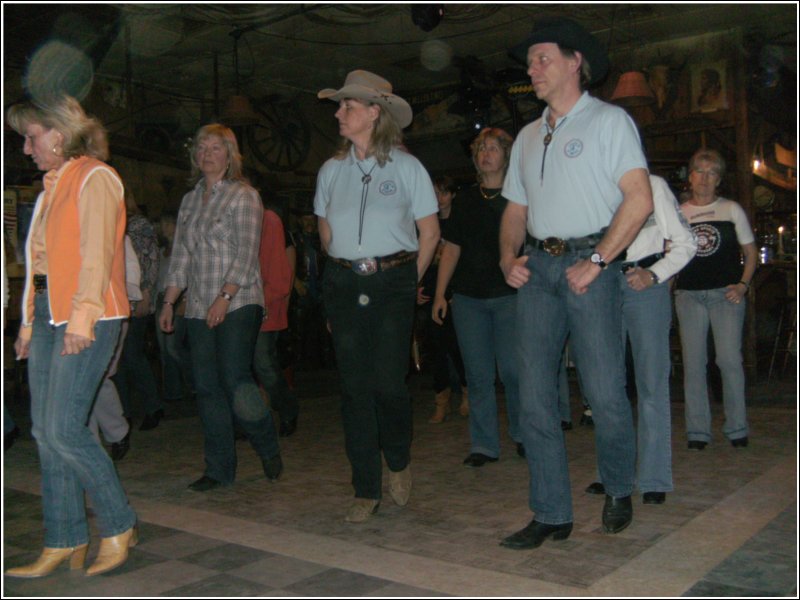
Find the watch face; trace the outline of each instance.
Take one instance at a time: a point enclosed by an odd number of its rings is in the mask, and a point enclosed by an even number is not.
[[[591,262],[596,264],[600,264],[602,261],[601,257],[599,253],[593,253],[590,257]]]

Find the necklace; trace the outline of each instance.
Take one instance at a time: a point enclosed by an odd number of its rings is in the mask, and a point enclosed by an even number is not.
[[[372,179],[371,174],[377,165],[377,160],[370,169],[368,173],[363,170],[358,162],[355,163],[362,175],[361,181],[363,185],[362,192],[359,219],[358,246],[360,253],[361,249],[362,236],[364,219],[366,205],[366,201],[368,193],[368,186]]]
[[[499,190],[493,194],[487,194],[484,190],[483,186],[479,184],[479,190],[483,198],[487,200],[491,200],[496,198],[501,194],[502,190],[502,189]]]

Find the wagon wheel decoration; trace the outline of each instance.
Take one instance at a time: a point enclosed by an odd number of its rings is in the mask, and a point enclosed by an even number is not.
[[[257,159],[272,170],[283,172],[295,170],[305,161],[310,149],[310,126],[305,116],[294,104],[287,102],[276,102],[266,99],[255,110],[263,118],[260,122],[250,127],[247,133],[249,145]]]

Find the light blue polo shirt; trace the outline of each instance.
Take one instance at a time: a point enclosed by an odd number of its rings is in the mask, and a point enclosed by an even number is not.
[[[548,130],[546,123],[550,108],[546,108],[542,117],[522,129],[512,148],[509,168],[504,182],[503,195],[511,201],[528,207],[526,230],[536,238],[558,237],[564,239],[582,237],[598,232],[609,225],[623,198],[618,185],[623,175],[634,168],[648,168],[635,124],[624,110],[594,98],[585,91],[570,112],[557,121],[545,154],[544,140]]]
[[[318,173],[314,209],[315,214],[326,219],[331,228],[331,238],[328,250],[331,256],[347,260],[390,255],[402,250],[411,251],[419,250],[415,221],[438,212],[438,205],[430,176],[419,160],[407,152],[396,148],[390,154],[390,159],[382,168],[373,156],[361,161],[356,158],[353,147],[344,159],[332,158],[325,162]],[[370,174],[371,178],[368,188],[363,220],[361,247],[358,242],[362,192],[364,188],[362,180],[364,174]]]

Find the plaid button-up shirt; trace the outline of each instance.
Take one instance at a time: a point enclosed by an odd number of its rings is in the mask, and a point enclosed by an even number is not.
[[[256,190],[243,182],[224,179],[213,186],[209,201],[204,204],[205,179],[201,179],[192,191],[185,195],[180,207],[167,281],[167,285],[187,290],[187,305],[185,317],[205,319],[209,309],[226,282],[240,287],[230,304],[229,312],[247,305],[256,304],[263,307],[263,287],[258,259],[263,213],[262,203]]]

